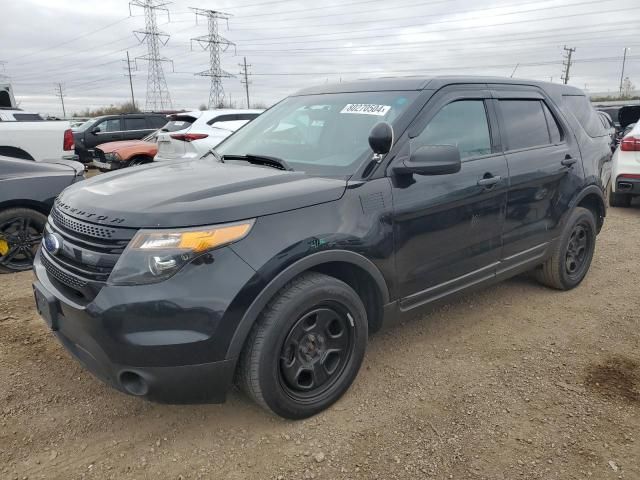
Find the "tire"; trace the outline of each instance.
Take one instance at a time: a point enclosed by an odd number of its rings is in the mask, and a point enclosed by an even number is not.
[[[238,383],[241,389],[258,404],[280,416],[289,419],[300,419],[309,417],[329,407],[345,393],[357,375],[366,349],[368,330],[366,310],[357,293],[345,283],[333,277],[309,271],[286,284],[260,315],[245,344],[238,368]],[[335,351],[341,345],[340,353]]]
[[[536,270],[536,277],[539,282],[549,287],[561,290],[571,290],[581,283],[588,271],[594,254],[597,228],[594,216],[590,210],[580,207],[576,207],[569,217],[562,234],[554,246],[551,255],[542,266]]]
[[[151,162],[152,160],[147,157],[135,157],[130,160],[129,161],[126,166],[128,167],[137,166],[143,165]]]
[[[616,193],[610,190],[609,197],[609,205],[612,207],[620,207],[625,208],[631,206],[632,196],[629,194],[624,194]]]
[[[0,212],[0,273],[10,273],[23,271],[31,269],[37,249],[41,241],[47,217],[38,211],[27,208],[10,208]]]

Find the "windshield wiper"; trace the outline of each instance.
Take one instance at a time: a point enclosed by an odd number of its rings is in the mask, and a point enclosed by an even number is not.
[[[248,154],[244,155],[223,155],[222,158],[223,162],[227,160],[235,160],[246,161],[252,164],[269,166],[277,169],[289,171],[293,171],[293,169],[285,160],[275,157],[263,155]]]

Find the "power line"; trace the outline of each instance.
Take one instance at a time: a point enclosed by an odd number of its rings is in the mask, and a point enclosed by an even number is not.
[[[63,87],[61,83],[57,83],[56,85],[55,83],[57,90],[56,94],[60,99],[62,105],[63,117],[64,118],[66,118],[66,112],[64,102],[64,98]]]
[[[198,37],[192,38],[191,41],[196,41],[205,51],[209,50],[209,69],[195,74],[201,76],[207,76],[211,78],[208,104],[208,108],[221,108],[224,103],[224,89],[222,83],[222,78],[228,78],[233,76],[221,68],[221,53],[227,50],[230,45],[236,45],[219,34],[218,20],[222,19],[228,21],[230,15],[219,11],[196,8],[192,8],[196,16],[196,24],[199,15],[207,18],[208,34]]]
[[[240,81],[245,87],[247,106],[248,110],[250,108],[249,87],[250,82],[248,78],[250,74],[248,68],[252,66],[247,64],[246,56],[243,63],[238,65],[242,68],[240,73],[243,77]]]
[[[156,0],[132,0],[129,5],[143,8],[145,17],[145,30],[133,32],[141,43],[146,43],[148,50],[147,54],[136,59],[147,61],[148,66],[147,87],[145,109],[153,111],[163,110],[172,108],[172,104],[163,69],[162,63],[167,62],[173,62],[168,58],[160,55],[160,49],[161,45],[166,45],[169,39],[169,35],[160,31],[157,24],[156,10],[164,10],[169,16],[169,11],[164,7],[169,3]]]
[[[562,49],[565,51],[564,58],[563,62],[564,70],[563,74],[561,78],[564,84],[567,84],[569,79],[569,74],[572,63],[572,55],[574,51],[575,53],[576,47],[569,48],[565,45]]]

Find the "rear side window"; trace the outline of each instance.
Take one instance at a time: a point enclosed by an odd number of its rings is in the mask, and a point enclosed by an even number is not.
[[[150,116],[146,118],[147,126],[147,128],[151,128],[156,129],[163,127],[167,123],[168,119],[166,117],[162,116]]]
[[[259,115],[256,113],[243,113],[241,114],[228,114],[220,115],[208,121],[207,124],[211,126],[217,123],[223,122],[227,122],[245,120],[241,125],[257,117]]]
[[[14,113],[13,115],[16,121],[43,121],[43,119],[39,114],[29,113]]]
[[[459,100],[444,106],[431,120],[420,135],[411,142],[413,150],[423,146],[432,145],[454,145],[458,147],[462,159],[487,155],[491,153],[491,145],[488,121],[483,100]]]
[[[550,137],[551,139],[551,143],[555,144],[561,142],[564,137],[563,136],[562,131],[555,117],[544,102],[542,102],[543,110],[544,110],[549,130]]]
[[[595,110],[585,95],[563,95],[563,100],[567,108],[578,121],[589,136],[594,137],[603,136],[607,134]]]
[[[514,150],[539,146],[547,145],[551,143],[545,115],[542,104],[539,100],[500,100],[500,107],[504,123],[503,127],[506,137],[504,140],[507,150]]]
[[[188,128],[195,122],[196,118],[192,116],[186,115],[172,115],[167,123],[163,126],[162,131],[169,132],[173,132],[183,130]]]
[[[137,117],[127,118],[126,116],[124,120],[125,124],[125,130],[143,130],[147,129],[145,119],[142,117]]]

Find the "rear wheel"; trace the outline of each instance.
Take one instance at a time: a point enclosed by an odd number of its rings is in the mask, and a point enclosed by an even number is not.
[[[134,157],[129,161],[127,165],[128,167],[137,166],[143,165],[151,162],[153,160],[147,157]]]
[[[265,309],[249,336],[240,360],[239,371],[239,385],[252,399],[262,406],[285,418],[298,419],[309,417],[325,409],[339,399],[349,387],[356,376],[364,356],[367,340],[367,317],[363,303],[355,291],[341,280],[311,271],[288,283]]]
[[[609,203],[611,207],[629,207],[631,204],[632,196],[628,194],[623,194],[610,191],[609,196]]]
[[[595,249],[596,234],[597,230],[593,213],[589,210],[581,207],[576,207],[569,217],[562,235],[555,245],[551,256],[536,272],[537,279],[544,285],[561,290],[569,290],[580,284],[588,272]]]
[[[11,208],[0,212],[0,273],[7,273],[23,271],[30,269],[38,247],[42,239],[42,233],[47,220],[46,216],[39,212],[28,208]]]

